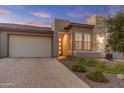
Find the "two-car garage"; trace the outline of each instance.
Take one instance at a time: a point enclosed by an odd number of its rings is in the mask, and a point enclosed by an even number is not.
[[[52,46],[51,47],[52,43],[51,41],[52,41],[50,37],[43,37],[37,36],[39,37],[34,36],[30,36],[14,35],[9,35],[9,57],[51,57],[52,51],[51,52],[52,48],[51,50]]]
[[[5,24],[1,23],[0,26],[0,57],[52,57],[53,55],[53,34],[54,34],[52,30],[50,29],[52,28],[44,27],[40,27],[24,25],[12,24]]]

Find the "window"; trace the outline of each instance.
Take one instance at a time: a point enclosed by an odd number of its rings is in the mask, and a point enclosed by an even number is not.
[[[76,50],[81,50],[82,48],[82,33],[75,33],[75,46]]]
[[[91,48],[91,34],[89,33],[84,33],[84,50],[90,50]]]
[[[59,37],[59,55],[62,55],[62,39],[63,38]]]

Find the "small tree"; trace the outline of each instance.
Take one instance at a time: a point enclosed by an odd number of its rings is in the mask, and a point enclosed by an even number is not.
[[[116,14],[116,15],[110,18],[109,17],[107,21],[108,35],[108,42],[112,49],[113,50],[118,52],[122,52],[124,57],[124,12],[120,11]]]

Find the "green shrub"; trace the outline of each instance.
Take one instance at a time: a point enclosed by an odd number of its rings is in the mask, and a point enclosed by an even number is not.
[[[66,58],[74,58],[74,56],[72,55],[66,55]]]
[[[98,61],[94,59],[90,59],[89,61],[88,59],[89,66],[96,66],[98,63]]]
[[[78,64],[74,64],[76,65],[73,65],[71,70],[73,71],[80,72],[86,72],[86,70],[84,66]]]
[[[76,57],[76,60],[77,62],[84,61],[87,59],[81,57]]]
[[[105,77],[101,71],[94,71],[96,72],[92,72],[88,73],[86,77],[91,80],[93,81],[100,82],[108,82],[109,80]]]
[[[119,74],[124,73],[124,64],[116,64],[115,66],[111,67],[110,72],[109,70],[110,73]]]
[[[88,66],[93,67],[97,65],[98,63],[98,61],[94,59],[83,59],[81,60],[80,60],[79,64]]]
[[[115,66],[111,67],[108,66],[104,63],[99,63],[98,65],[97,63],[96,69],[100,71],[111,73],[115,74],[119,74],[123,73],[124,75],[124,64],[116,64]]]
[[[109,72],[110,68],[104,63],[98,63],[96,66],[96,68],[98,71]]]
[[[77,61],[75,60],[78,58],[72,55],[68,55],[65,57],[65,60]]]

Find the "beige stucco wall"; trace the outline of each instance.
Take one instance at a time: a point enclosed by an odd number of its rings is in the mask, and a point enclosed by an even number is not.
[[[3,57],[7,57],[8,55],[8,39],[7,32],[1,32],[0,37],[0,56]]]
[[[69,25],[70,21],[69,20],[55,19],[52,24],[52,30],[54,31],[53,42],[53,56],[58,57],[58,49],[59,51],[58,46],[58,37],[59,37],[58,33],[64,31],[64,28]]]

